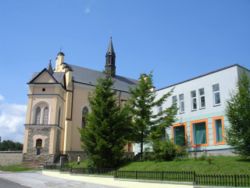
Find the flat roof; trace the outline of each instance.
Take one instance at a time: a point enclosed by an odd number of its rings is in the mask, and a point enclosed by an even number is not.
[[[208,75],[222,71],[233,67],[239,67],[244,69],[250,72],[250,70],[245,67],[242,66],[238,64],[232,64],[234,65],[227,66],[213,71],[197,76],[190,79],[185,80],[180,82],[174,83],[176,84],[171,84],[171,85],[160,88],[155,91],[158,91],[169,88],[170,87],[171,87],[187,82],[203,77]]]

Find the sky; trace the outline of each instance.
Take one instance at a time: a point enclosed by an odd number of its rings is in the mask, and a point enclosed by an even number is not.
[[[0,0],[0,78],[1,82],[0,93],[0,136],[4,139],[11,139],[22,142],[26,109],[28,87],[26,83],[30,80],[33,73],[40,71],[48,65],[50,58],[54,64],[57,53],[61,50],[65,53],[65,62],[102,71],[105,63],[105,55],[110,37],[112,36],[116,55],[117,74],[137,79],[141,73],[148,73],[153,70],[155,87],[160,88],[181,81],[227,66],[237,63],[250,69],[250,0],[244,0],[112,0]]]

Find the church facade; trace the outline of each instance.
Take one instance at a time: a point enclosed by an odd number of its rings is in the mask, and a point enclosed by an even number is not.
[[[32,79],[28,83],[29,88],[28,95],[28,103],[25,127],[23,153],[23,161],[54,162],[61,155],[67,155],[70,160],[74,160],[79,154],[83,159],[85,154],[81,146],[79,129],[85,126],[86,120],[86,116],[90,110],[89,101],[89,96],[94,90],[98,78],[104,78],[107,74],[113,78],[114,82],[113,89],[116,90],[119,104],[125,103],[129,96],[129,89],[135,86],[137,82],[136,80],[120,76],[116,74],[116,65],[115,63],[116,57],[111,38],[106,55],[105,73],[100,71],[93,70],[74,65],[69,64],[64,61],[65,53],[59,52],[56,59],[55,68],[53,68],[50,62],[48,67],[39,72],[34,74]],[[127,145],[126,151],[132,151],[131,145]]]

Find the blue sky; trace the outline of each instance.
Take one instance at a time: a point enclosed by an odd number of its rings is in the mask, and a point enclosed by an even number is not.
[[[28,0],[0,0],[0,78],[1,82],[0,93],[0,128],[2,116],[2,126],[7,119],[2,114],[8,114],[5,109],[12,105],[23,106],[23,110],[19,108],[18,117],[22,116],[17,126],[24,121],[25,107],[27,100],[27,83],[31,77],[33,72],[39,71],[47,66],[50,58],[54,62],[57,52],[61,49],[65,54],[65,62],[103,71],[105,60],[105,54],[110,36],[112,36],[117,57],[117,70],[118,74],[138,79],[140,73],[154,71],[154,81],[157,88],[163,87],[225,66],[237,63],[250,69],[250,0],[244,0],[128,0],[124,1],[114,0],[44,0],[40,1]],[[1,109],[1,104],[6,106]]]

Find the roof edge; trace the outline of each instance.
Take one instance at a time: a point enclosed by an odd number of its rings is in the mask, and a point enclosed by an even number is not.
[[[158,91],[172,87],[180,84],[194,80],[208,75],[222,71],[233,67],[239,67],[250,72],[250,70],[249,69],[238,64],[232,64],[234,65],[230,65],[219,69],[217,69],[213,71],[207,72],[209,73],[202,74],[198,76],[192,78],[179,82],[178,82],[174,84],[169,85],[158,89],[155,91]]]

